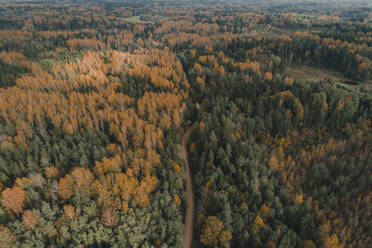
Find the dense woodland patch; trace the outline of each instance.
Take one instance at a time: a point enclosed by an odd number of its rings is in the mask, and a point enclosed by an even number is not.
[[[372,228],[372,134],[371,130],[372,108],[372,39],[371,8],[362,3],[350,8],[347,3],[331,4],[314,3],[252,4],[189,2],[62,2],[0,3],[0,247],[181,247],[183,242],[184,216],[187,205],[184,181],[185,170],[180,149],[181,138],[187,128],[193,128],[188,144],[189,162],[192,169],[195,196],[194,247],[370,247]]]

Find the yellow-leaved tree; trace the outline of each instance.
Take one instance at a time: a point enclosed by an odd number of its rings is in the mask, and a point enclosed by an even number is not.
[[[224,230],[223,222],[217,217],[215,216],[209,216],[204,219],[204,222],[200,238],[200,241],[205,245],[209,247],[212,247],[217,245],[220,244],[228,243],[232,238],[232,236],[231,232]]]

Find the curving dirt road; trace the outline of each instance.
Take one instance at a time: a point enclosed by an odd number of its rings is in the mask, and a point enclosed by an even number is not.
[[[185,133],[182,139],[182,153],[184,161],[186,168],[186,177],[185,179],[186,183],[187,205],[186,212],[184,229],[183,248],[190,248],[191,246],[193,231],[194,209],[194,200],[191,174],[188,161],[187,150],[186,144],[191,132],[191,128],[189,128]]]

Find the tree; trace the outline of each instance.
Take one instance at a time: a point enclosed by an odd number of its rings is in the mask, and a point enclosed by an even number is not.
[[[25,205],[25,191],[21,188],[18,186],[14,186],[16,187],[5,189],[2,193],[2,202],[3,206],[17,214],[21,212],[23,209]]]
[[[264,204],[264,205],[261,206],[260,210],[261,214],[265,217],[267,217],[270,212],[270,207],[268,207],[268,206]]]
[[[279,166],[279,163],[275,155],[276,154],[272,154],[272,155],[269,160],[268,163],[270,167],[270,169],[274,171],[278,170]]]
[[[173,200],[174,204],[179,207],[181,205],[181,201],[178,195],[176,194],[175,193]]]
[[[265,225],[264,222],[260,216],[256,216],[254,222],[255,224],[261,227],[263,227]]]
[[[218,239],[220,234],[223,229],[223,223],[215,216],[209,216],[205,219],[204,223],[200,238],[200,241],[205,245],[209,247],[213,246],[218,245],[219,239]]]
[[[108,227],[114,227],[118,225],[120,219],[119,215],[118,215],[116,210],[112,207],[109,207],[105,209],[102,211],[101,217],[101,223]]]
[[[91,194],[89,193],[93,192],[92,185],[94,181],[94,176],[92,172],[91,172],[89,168],[79,167],[75,168],[74,168],[71,174],[71,176],[73,179],[74,184],[74,188],[78,191],[84,191],[88,194]]]
[[[35,230],[35,229],[38,224],[38,219],[35,215],[31,210],[27,210],[23,213],[22,218],[22,223],[26,229],[31,230],[31,231]]]
[[[65,205],[63,208],[64,212],[64,215],[63,215],[67,220],[71,222],[71,221],[75,220],[78,216],[80,211],[76,210],[75,209],[73,206],[69,205]]]
[[[44,173],[47,178],[58,178],[60,173],[59,174],[59,170],[55,167],[51,166],[52,167],[46,167]]]
[[[58,186],[58,193],[62,198],[62,199],[66,200],[73,196],[74,192],[75,193],[73,185],[73,181],[71,177],[72,176],[67,175],[66,177],[62,178],[60,178]]]
[[[225,230],[221,232],[219,236],[219,240],[221,244],[227,244],[231,239],[232,241],[232,233],[229,231],[225,231]]]
[[[339,245],[337,235],[335,234],[331,235],[333,236],[328,236],[328,235],[324,238],[323,245],[324,248],[335,248],[344,247],[341,245]]]
[[[39,189],[43,189],[44,183],[45,185],[45,180],[41,174],[37,173],[31,173],[29,176],[29,178],[31,182],[31,183],[34,187],[38,187]]]
[[[311,240],[305,240],[303,243],[303,248],[316,248],[316,247],[313,241]]]
[[[294,198],[294,203],[298,205],[302,204],[303,202],[303,195],[301,194],[296,194]]]
[[[0,241],[1,247],[6,248],[11,248],[15,247],[14,244],[15,243],[17,239],[15,235],[6,227],[2,225],[0,225]]]
[[[228,242],[232,239],[232,235],[231,232],[223,230],[223,222],[215,216],[208,216],[204,221],[203,227],[201,232],[200,241],[205,245],[209,247],[212,247],[218,245],[219,243],[224,244]]]

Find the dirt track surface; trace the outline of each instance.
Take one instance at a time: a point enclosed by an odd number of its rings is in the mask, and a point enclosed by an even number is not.
[[[186,184],[187,204],[185,220],[184,231],[183,248],[190,248],[191,246],[193,231],[194,209],[194,200],[191,174],[188,161],[187,150],[186,144],[191,132],[191,128],[189,128],[184,135],[182,139],[182,154],[184,161],[184,162],[186,169],[186,179],[185,177]]]

